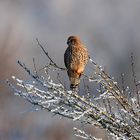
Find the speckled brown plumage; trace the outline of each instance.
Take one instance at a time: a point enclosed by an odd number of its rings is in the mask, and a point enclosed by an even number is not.
[[[77,88],[80,82],[80,78],[82,73],[84,72],[85,66],[87,64],[89,57],[89,56],[88,52],[86,48],[81,42],[79,37],[75,36],[70,36],[67,41],[68,46],[65,52],[64,57],[65,67],[66,65],[68,75],[70,82],[70,87],[71,89],[76,88]]]

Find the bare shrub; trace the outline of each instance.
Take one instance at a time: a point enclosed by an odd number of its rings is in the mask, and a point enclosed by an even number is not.
[[[32,104],[36,106],[36,110],[41,109],[45,109],[55,115],[60,115],[61,117],[65,117],[73,120],[74,121],[78,121],[85,125],[88,124],[101,128],[106,129],[108,134],[108,138],[114,140],[140,140],[140,98],[138,86],[139,86],[136,79],[136,75],[134,69],[134,64],[133,55],[131,55],[131,61],[133,78],[135,86],[135,92],[131,93],[133,92],[127,87],[123,86],[122,90],[118,85],[116,81],[105,72],[101,66],[100,66],[90,58],[90,63],[93,69],[92,75],[87,75],[83,74],[83,77],[87,79],[91,83],[97,83],[100,88],[96,90],[98,91],[99,95],[98,97],[92,97],[90,92],[88,91],[88,85],[84,87],[87,88],[85,91],[86,93],[82,96],[80,96],[79,91],[71,91],[66,89],[64,85],[60,82],[53,81],[50,73],[57,73],[58,70],[65,71],[67,70],[57,65],[45,50],[37,39],[38,44],[41,48],[49,60],[49,64],[43,68],[44,75],[39,73],[33,60],[35,69],[33,73],[24,63],[18,61],[18,63],[28,74],[33,80],[28,81],[24,81],[14,76],[11,76],[16,83],[16,85],[12,84],[11,82],[7,81],[8,85],[12,88],[15,94],[24,98]],[[91,140],[99,140],[99,138],[96,138],[77,128],[74,127],[75,135],[84,139]],[[122,84],[123,82],[123,73],[122,75]]]

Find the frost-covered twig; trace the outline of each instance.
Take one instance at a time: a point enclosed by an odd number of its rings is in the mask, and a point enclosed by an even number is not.
[[[75,136],[88,140],[101,140],[103,139],[97,138],[96,138],[88,134],[87,134],[83,131],[74,127],[75,128],[73,128],[76,133]]]
[[[133,81],[134,83],[137,96],[137,100],[139,107],[140,105],[140,91],[138,89],[138,84],[136,78],[136,74],[134,68],[134,57],[132,52],[131,55],[131,65],[132,71]]]

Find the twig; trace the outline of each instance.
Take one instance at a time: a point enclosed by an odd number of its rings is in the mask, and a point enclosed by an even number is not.
[[[37,37],[36,40],[39,46],[43,51],[50,61],[51,63],[50,64],[57,68],[61,70],[66,70],[66,68],[59,67],[51,58],[48,53],[47,51],[46,53],[46,51],[42,45],[40,43]]]
[[[133,80],[135,87],[136,92],[138,101],[138,105],[140,106],[140,94],[139,96],[140,93],[139,93],[137,85],[139,85],[137,83],[135,70],[134,61],[134,56],[132,52],[131,54],[131,66],[132,72]]]
[[[37,77],[38,75],[38,74],[35,62],[35,58],[33,58],[34,71],[36,75]]]

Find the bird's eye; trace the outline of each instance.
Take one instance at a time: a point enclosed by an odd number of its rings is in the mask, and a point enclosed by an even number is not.
[[[67,41],[67,44],[70,45],[74,45],[76,41],[73,39],[71,39]]]
[[[73,41],[72,40],[68,40],[67,43],[69,45],[71,45]]]

